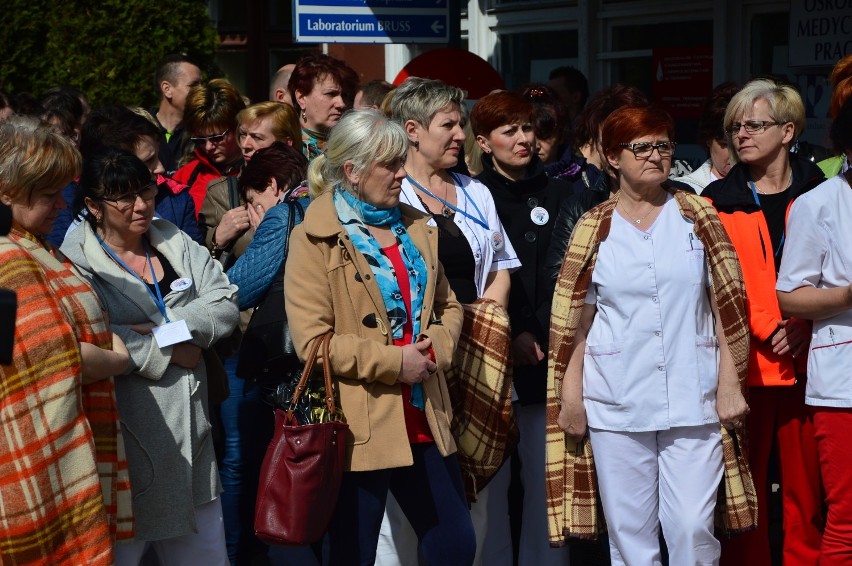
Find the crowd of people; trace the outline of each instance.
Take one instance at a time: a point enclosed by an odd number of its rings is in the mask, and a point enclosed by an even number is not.
[[[204,80],[200,67],[184,55],[167,55],[154,73],[160,104],[150,109],[109,104],[91,109],[84,93],[63,86],[36,97],[0,95],[0,203],[11,212],[11,232],[0,238],[0,287],[17,292],[13,362],[0,368],[0,564],[191,565],[324,564],[542,566],[577,564],[772,565],[770,484],[779,483],[783,565],[848,564],[852,558],[852,465],[843,441],[852,431],[852,380],[842,375],[852,331],[852,241],[842,225],[852,212],[852,56],[839,60],[830,77],[833,156],[819,162],[799,151],[806,110],[796,87],[773,77],[719,85],[708,96],[697,130],[708,159],[683,178],[670,176],[677,145],[674,119],[635,87],[615,83],[593,94],[577,69],[557,67],[549,80],[467,101],[465,91],[436,79],[410,77],[396,87],[380,80],[359,85],[359,74],[343,61],[318,53],[281,68],[271,79],[270,100],[251,103],[227,79]],[[341,492],[323,540],[306,547],[271,548],[254,536],[253,521],[262,461],[274,427],[269,388],[293,376],[294,364],[263,354],[249,329],[253,315],[272,309],[285,320],[297,362],[332,331],[322,363],[334,375],[334,395],[349,427]],[[488,372],[501,378],[472,415],[463,412]],[[480,424],[490,465],[467,441],[470,423]],[[475,367],[467,363],[470,346],[487,335],[490,346]]]

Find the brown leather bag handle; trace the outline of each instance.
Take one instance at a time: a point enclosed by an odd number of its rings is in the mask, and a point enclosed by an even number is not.
[[[287,412],[288,419],[294,417],[293,412],[298,401],[306,388],[307,382],[311,375],[316,361],[320,346],[322,346],[323,362],[323,371],[327,397],[325,400],[330,413],[330,418],[334,420],[336,413],[336,406],[330,368],[329,355],[329,344],[334,331],[330,331],[322,336],[315,338],[308,356],[299,381],[296,387]]]

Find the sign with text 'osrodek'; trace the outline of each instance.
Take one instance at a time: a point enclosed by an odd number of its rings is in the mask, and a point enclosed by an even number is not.
[[[449,11],[448,0],[294,0],[294,36],[296,42],[325,43],[446,43],[449,39],[448,25]]]

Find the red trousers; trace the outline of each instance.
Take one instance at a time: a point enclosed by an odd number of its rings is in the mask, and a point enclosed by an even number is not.
[[[812,407],[813,419],[828,510],[820,557],[820,566],[852,565],[852,451],[849,443],[852,436],[852,408]]]
[[[784,535],[783,562],[784,566],[814,566],[818,565],[823,526],[822,508],[823,502],[819,461],[813,421],[804,402],[804,380],[800,380],[795,386],[750,387],[748,403],[751,410],[747,420],[749,460],[758,500],[758,529],[722,542],[721,566],[771,566],[771,557],[769,539],[768,481],[767,477],[773,438],[777,441],[777,451],[781,475],[781,491]]]

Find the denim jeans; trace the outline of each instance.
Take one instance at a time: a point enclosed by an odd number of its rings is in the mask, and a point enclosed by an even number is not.
[[[266,554],[266,547],[253,535],[254,513],[259,473],[266,447],[272,436],[274,421],[273,409],[262,401],[260,388],[254,383],[238,378],[235,373],[238,356],[234,355],[225,362],[230,391],[230,395],[220,406],[220,414],[224,432],[224,452],[218,465],[223,489],[221,497],[228,555],[232,566],[250,565],[254,554]]]

